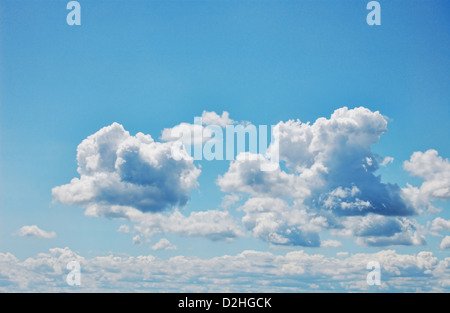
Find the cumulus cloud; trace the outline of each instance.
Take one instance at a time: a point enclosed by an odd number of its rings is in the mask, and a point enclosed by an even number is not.
[[[387,156],[387,157],[384,158],[380,164],[382,166],[386,166],[390,163],[393,163],[394,162],[394,158],[392,157]]]
[[[315,254],[309,254],[303,251],[294,251],[277,255],[267,252],[246,250],[238,254],[220,256],[208,259],[191,256],[176,256],[166,260],[149,255],[136,256],[112,255],[85,258],[67,249],[54,248],[47,253],[41,253],[24,261],[20,261],[11,253],[0,253],[0,292],[26,291],[45,292],[73,292],[74,289],[66,284],[65,279],[68,273],[66,266],[69,261],[79,261],[82,271],[82,285],[76,289],[83,292],[141,291],[152,292],[298,292],[311,291],[312,284],[315,291],[369,291],[412,292],[423,291],[448,292],[450,287],[450,257],[440,260],[430,252],[420,252],[416,254],[400,254],[392,250],[383,250],[376,253],[340,254],[338,258]],[[366,282],[367,271],[366,266],[369,261],[379,261],[382,271],[382,286],[368,286]]]
[[[115,123],[86,138],[77,148],[77,157],[79,178],[75,178],[68,184],[53,188],[52,193],[56,201],[86,207],[85,215],[124,218],[135,224],[132,232],[147,239],[154,234],[175,233],[184,236],[199,236],[217,240],[229,240],[244,235],[240,224],[227,210],[241,200],[245,203],[238,208],[244,215],[241,221],[249,234],[275,245],[293,245],[315,247],[337,244],[331,241],[320,242],[320,232],[327,231],[337,235],[354,237],[357,243],[367,246],[408,245],[425,245],[424,228],[409,217],[418,213],[421,206],[430,205],[430,201],[445,200],[449,197],[450,165],[433,150],[415,153],[403,164],[406,170],[425,180],[420,187],[409,186],[402,189],[397,185],[383,182],[376,171],[394,160],[391,156],[383,158],[372,151],[372,147],[387,130],[387,119],[381,114],[362,107],[351,109],[344,107],[336,110],[329,118],[320,117],[313,123],[304,123],[299,120],[281,121],[274,128],[274,141],[268,148],[267,154],[279,153],[282,165],[272,171],[261,171],[272,164],[263,155],[249,152],[241,152],[229,164],[228,170],[217,178],[216,183],[225,194],[220,205],[224,210],[192,212],[186,217],[177,207],[173,212],[165,209],[185,205],[192,189],[198,186],[197,179],[200,173],[183,145],[201,144],[213,135],[209,125],[216,125],[222,128],[235,123],[227,113],[203,112],[202,119],[193,124],[184,123],[163,130],[161,138],[167,142],[155,142],[151,136],[139,133],[132,137],[121,125]],[[193,134],[189,143],[180,141],[180,135],[186,132]]]
[[[180,141],[188,149],[190,145],[200,145],[212,138],[213,132],[208,128],[204,127],[200,124],[182,123],[171,128],[165,128],[162,132],[161,139],[165,141]]]
[[[123,233],[130,233],[130,227],[127,225],[121,225],[118,229],[117,231]]]
[[[128,207],[132,207],[144,212],[156,212],[175,205],[185,205],[189,198],[190,190],[198,186],[197,179],[201,171],[193,163],[193,159],[189,157],[181,144],[174,142],[160,143],[153,140],[151,136],[139,133],[132,137],[120,124],[113,123],[85,139],[77,148],[78,172],[81,178],[73,178],[69,184],[52,188],[52,194],[56,200],[66,204],[84,206],[90,215],[111,217],[122,216]],[[174,158],[174,154],[182,155],[182,158]]]
[[[162,233],[173,233],[185,236],[201,237],[208,238],[212,240],[230,240],[243,235],[241,228],[232,216],[226,211],[215,210],[191,212],[189,216],[184,216],[178,209],[169,214],[155,213],[143,213],[132,221],[138,222],[133,229],[142,236],[148,238],[155,234]]]
[[[269,148],[270,153],[274,149],[279,149],[280,160],[285,162],[287,171],[279,169],[272,172],[263,172],[259,170],[260,163],[269,162],[261,156],[250,158],[248,153],[232,162],[228,171],[218,179],[218,184],[224,192],[243,192],[253,194],[265,194],[278,197],[287,196],[300,204],[306,201],[309,206],[333,211],[334,214],[347,216],[374,213],[382,215],[403,216],[415,214],[414,208],[406,205],[401,196],[401,190],[397,185],[382,183],[380,177],[373,174],[378,168],[378,156],[371,151],[371,145],[375,144],[383,133],[387,131],[387,122],[379,112],[374,112],[362,107],[350,110],[345,107],[336,110],[329,119],[319,118],[312,124],[293,120],[278,123],[274,129],[276,141]],[[353,191],[344,194],[346,190]]]
[[[140,245],[142,244],[141,237],[138,235],[137,235],[133,237],[132,240],[133,244],[136,245]]]
[[[438,217],[434,219],[429,226],[430,233],[433,235],[437,236],[441,236],[439,233],[443,231],[450,232],[450,220],[447,220],[440,217]]]
[[[336,110],[329,118],[319,118],[313,123],[303,123],[299,120],[278,123],[274,128],[275,142],[268,148],[270,154],[277,149],[284,166],[270,172],[261,171],[262,166],[269,161],[259,154],[241,153],[230,165],[226,173],[218,176],[217,183],[223,192],[242,194],[247,194],[250,198],[242,208],[246,214],[242,220],[247,228],[256,236],[273,244],[290,244],[308,246],[320,246],[319,232],[327,228],[337,234],[349,234],[356,237],[359,244],[375,246],[403,244],[408,245],[420,245],[425,243],[423,232],[416,223],[408,219],[399,218],[417,213],[414,207],[406,203],[402,197],[403,193],[398,185],[381,182],[381,177],[375,174],[380,162],[384,165],[394,160],[390,156],[384,159],[372,152],[371,148],[387,130],[387,121],[381,114],[362,107],[349,110],[345,107]],[[352,217],[373,225],[374,230],[350,227],[348,217]],[[310,224],[309,218],[314,218],[322,226],[311,232],[303,230]],[[262,198],[268,205],[256,204]],[[251,210],[251,205],[257,208]]]
[[[164,129],[161,135],[161,139],[165,141],[181,141],[189,153],[191,145],[200,145],[212,139],[215,131],[213,127],[223,128],[236,122],[229,118],[229,112],[224,111],[221,116],[214,112],[203,111],[201,118],[194,118],[194,123],[181,123],[173,127]]]
[[[175,250],[178,248],[174,245],[168,240],[164,238],[162,238],[155,244],[150,248],[155,251],[160,250]]]
[[[219,175],[217,182],[223,192],[242,192],[258,196],[262,196],[266,195],[275,197],[286,196],[291,196],[300,198],[305,197],[309,194],[309,190],[304,187],[304,185],[297,176],[284,172],[279,168],[273,171],[261,171],[262,167],[270,165],[270,161],[259,154],[254,154],[247,152],[238,154],[235,160],[231,161],[227,172],[223,176]]]
[[[437,150],[431,149],[424,152],[414,152],[409,160],[405,161],[403,165],[405,170],[407,170],[412,175],[422,178],[424,181],[420,187],[415,187],[409,184],[406,188],[403,189],[404,198],[417,208],[425,208],[431,211],[437,211],[430,202],[438,200],[448,201],[450,198],[450,161],[439,156]]]
[[[241,219],[246,228],[251,231],[253,235],[270,243],[282,245],[297,245],[315,247],[320,246],[320,238],[318,233],[327,226],[325,218],[316,216],[303,210],[292,208],[284,200],[276,198],[259,198],[255,197],[248,200],[240,209],[245,212],[245,216]]]
[[[217,113],[213,111],[209,112],[207,111],[203,111],[202,116],[202,123],[205,125],[214,125],[219,126],[223,128],[227,126],[227,125],[231,125],[236,123],[235,121],[229,118],[229,114],[227,111],[223,111],[221,116],[217,114]]]
[[[447,236],[443,238],[440,244],[440,248],[443,249],[450,249],[450,236]]]
[[[331,248],[341,247],[342,245],[341,241],[333,240],[329,239],[331,240],[326,240],[321,243],[321,247],[326,247],[324,248],[333,247]]]
[[[41,229],[36,225],[25,225],[20,228],[16,233],[17,236],[26,237],[35,237],[45,239],[51,239],[56,238],[56,233],[54,232],[49,232]]]
[[[389,217],[372,214],[365,216],[355,216],[342,218],[341,228],[337,228],[331,231],[333,234],[345,236],[354,236],[359,244],[367,246],[411,245],[415,245],[417,246],[426,244],[425,237],[425,229],[414,220],[404,217]]]
[[[225,209],[229,208],[230,207],[240,200],[240,198],[238,194],[227,194],[222,198],[221,207]]]

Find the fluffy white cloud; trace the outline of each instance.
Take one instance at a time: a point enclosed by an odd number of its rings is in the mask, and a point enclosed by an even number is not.
[[[28,237],[34,237],[46,239],[51,239],[56,238],[56,233],[54,232],[49,232],[41,229],[36,225],[25,225],[20,228],[16,233],[17,236]]]
[[[202,122],[195,124],[183,123],[162,132],[162,139],[168,142],[155,142],[150,136],[139,133],[132,137],[121,125],[115,123],[90,136],[79,145],[77,152],[79,178],[75,178],[68,184],[52,189],[53,197],[60,202],[86,207],[86,216],[123,217],[135,224],[133,233],[147,240],[154,234],[175,233],[184,236],[200,236],[216,240],[228,240],[244,235],[240,225],[227,210],[240,200],[246,203],[239,208],[244,212],[241,224],[254,236],[275,245],[321,246],[334,244],[320,241],[320,233],[326,230],[336,235],[355,237],[359,244],[373,246],[400,245],[421,245],[425,243],[423,227],[406,217],[418,213],[421,205],[449,198],[450,165],[432,149],[424,153],[416,152],[405,164],[405,169],[425,180],[420,188],[409,186],[403,190],[394,184],[384,183],[375,173],[379,166],[393,162],[393,157],[383,158],[372,152],[371,148],[387,130],[387,121],[381,114],[362,107],[353,109],[344,108],[336,109],[329,118],[319,118],[313,123],[290,120],[278,123],[274,129],[276,142],[269,147],[269,154],[278,149],[282,165],[273,171],[261,171],[271,162],[259,154],[244,152],[239,154],[223,175],[219,175],[216,183],[225,194],[221,206],[225,209],[191,213],[187,217],[178,210],[162,212],[167,208],[186,205],[192,188],[196,188],[200,171],[188,155],[179,136],[185,132],[195,133],[190,145],[203,143],[212,133],[206,126],[215,125],[222,127],[235,123],[227,113],[203,112]]]
[[[320,239],[318,233],[327,226],[325,218],[316,216],[304,210],[296,209],[288,205],[283,199],[263,197],[259,198],[251,198],[239,209],[245,211],[245,216],[241,219],[247,229],[251,231],[253,235],[266,241],[273,244],[286,245],[297,245],[315,247],[320,246]]]
[[[342,223],[343,228],[333,231],[334,234],[356,236],[358,244],[369,246],[407,245],[422,245],[426,244],[424,236],[425,232],[424,228],[415,221],[404,217],[389,217],[371,214],[364,216],[344,217]]]
[[[244,192],[253,195],[269,195],[275,197],[289,197],[299,205],[303,203],[315,209],[327,209],[335,214],[347,216],[374,213],[382,215],[405,216],[415,213],[414,209],[406,205],[401,196],[401,190],[397,185],[382,183],[380,177],[375,175],[380,157],[371,152],[371,147],[387,129],[387,122],[381,114],[361,107],[350,110],[345,107],[336,110],[329,119],[319,118],[312,124],[293,120],[278,123],[274,128],[275,142],[268,148],[272,154],[274,149],[279,149],[280,160],[285,162],[287,171],[280,169],[270,172],[260,172],[260,163],[269,162],[261,156],[250,158],[251,154],[242,154],[231,164],[227,173],[219,177],[218,184],[224,192]],[[355,191],[343,194],[344,190]]]
[[[83,206],[87,208],[87,214],[108,217],[123,216],[128,207],[151,212],[160,211],[170,206],[186,204],[191,189],[197,187],[197,181],[200,171],[193,163],[193,159],[187,155],[182,145],[176,142],[159,143],[153,140],[150,135],[145,135],[141,133],[131,136],[120,124],[114,123],[111,125],[103,128],[83,141],[78,147],[77,151],[78,171],[80,178],[75,178],[68,184],[52,188],[52,194],[56,200],[67,204]],[[184,158],[173,158],[177,154]]]
[[[213,132],[208,128],[204,127],[200,124],[182,123],[171,128],[165,128],[162,132],[161,139],[165,141],[180,141],[187,148],[191,145],[200,145],[207,141],[211,139]]]
[[[341,241],[333,240],[329,239],[331,240],[326,240],[321,243],[321,247],[326,247],[324,248],[333,247],[331,248],[341,247],[342,245]]]
[[[140,245],[142,244],[141,237],[138,235],[137,235],[133,237],[132,240],[133,244],[136,245]]]
[[[431,204],[430,202],[438,200],[450,200],[450,161],[439,156],[437,150],[431,149],[424,152],[414,152],[409,160],[404,162],[404,168],[413,175],[422,178],[424,181],[420,187],[415,187],[408,184],[407,188],[403,188],[404,198],[417,208],[425,208],[432,211],[436,210]]]
[[[440,244],[440,248],[443,249],[450,249],[450,236],[447,236],[443,238]]]
[[[440,236],[439,232],[446,231],[446,232],[450,232],[450,220],[447,220],[440,217],[438,217],[434,219],[429,226],[429,229],[431,234],[436,236]]]
[[[155,251],[160,250],[175,250],[178,248],[174,245],[168,240],[164,238],[162,238],[155,244],[150,248]]]
[[[240,198],[238,194],[227,194],[222,198],[221,207],[225,209],[229,208],[230,207],[240,200]]]
[[[165,141],[178,141],[182,142],[186,149],[190,151],[190,145],[200,145],[210,140],[213,136],[214,131],[208,126],[215,126],[223,128],[236,122],[229,118],[229,112],[224,111],[221,116],[214,112],[203,111],[201,118],[197,120],[194,119],[194,124],[188,123],[181,123],[171,128],[165,128],[162,132],[161,139]]]
[[[166,260],[160,259],[151,255],[135,256],[112,255],[84,258],[67,248],[63,249],[56,248],[20,262],[15,256],[9,253],[0,253],[0,292],[24,291],[47,292],[95,292],[104,291],[189,292],[297,292],[311,291],[312,283],[314,290],[335,291],[433,291],[448,292],[450,287],[450,258],[439,260],[430,252],[420,252],[416,254],[399,254],[392,250],[384,250],[376,253],[342,254],[337,258],[316,254],[309,254],[302,251],[292,251],[280,256],[267,252],[247,251],[234,255],[227,255],[206,259],[195,257],[176,256]],[[81,266],[81,286],[76,288],[68,286],[65,281],[67,273],[66,266],[69,261],[78,261]],[[367,271],[366,266],[369,261],[379,261],[382,271],[382,286],[368,286],[366,282]]]
[[[292,196],[298,198],[304,198],[309,194],[309,190],[304,187],[304,183],[295,175],[286,173],[279,168],[273,171],[261,171],[262,167],[270,165],[270,161],[265,158],[262,155],[245,152],[239,154],[234,161],[230,161],[230,166],[227,172],[222,176],[218,176],[217,183],[223,192],[244,192],[252,195],[261,196],[270,196],[274,197],[287,196]]]
[[[384,158],[380,164],[382,166],[386,166],[390,163],[393,163],[394,162],[394,158],[392,157],[387,156],[387,157]]]
[[[117,231],[123,233],[130,233],[130,227],[127,225],[121,225],[118,229]]]
[[[204,237],[213,240],[230,240],[243,235],[241,228],[235,219],[226,211],[213,210],[205,211],[191,212],[189,216],[185,216],[177,210],[170,214],[154,213],[142,213],[131,220],[137,223],[134,228],[135,232],[147,238],[159,233],[173,233],[185,236]]]
[[[213,112],[203,111],[202,116],[202,123],[205,125],[214,125],[219,126],[223,128],[229,125],[235,124],[236,122],[229,118],[229,114],[227,111],[223,111],[221,116],[219,116],[216,112],[212,111]]]
[[[273,244],[290,244],[308,246],[320,246],[319,231],[327,229],[336,234],[355,236],[360,244],[373,246],[402,244],[409,245],[420,245],[425,243],[422,229],[415,222],[397,217],[411,215],[417,212],[412,206],[406,204],[402,197],[402,190],[395,184],[382,183],[380,177],[375,174],[380,162],[385,165],[394,160],[390,157],[383,159],[371,151],[371,147],[387,129],[386,119],[378,112],[374,112],[362,107],[350,110],[344,107],[335,111],[330,118],[319,118],[312,124],[293,120],[278,123],[274,128],[275,142],[268,149],[272,153],[276,148],[285,166],[269,172],[261,171],[262,166],[269,162],[263,156],[249,153],[241,153],[230,164],[228,171],[217,178],[217,183],[223,192],[245,194],[251,197],[243,207],[246,214],[242,220],[247,228],[256,236]],[[362,226],[350,222],[355,215],[359,222],[364,221],[367,225],[372,224],[378,231],[368,229],[362,230]],[[322,225],[313,231],[304,229],[311,225]],[[321,223],[311,223],[311,218]]]

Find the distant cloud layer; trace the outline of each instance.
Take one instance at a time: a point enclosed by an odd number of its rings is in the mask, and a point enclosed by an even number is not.
[[[378,155],[371,148],[387,130],[387,119],[379,112],[362,107],[351,109],[344,107],[334,111],[329,118],[322,117],[311,123],[298,120],[281,121],[274,127],[275,141],[268,148],[269,153],[278,152],[283,165],[273,171],[260,171],[269,162],[262,154],[241,153],[229,163],[228,170],[217,177],[216,183],[224,194],[220,210],[213,208],[207,211],[193,211],[187,217],[178,209],[186,204],[193,189],[197,187],[200,170],[185,150],[186,146],[204,143],[211,135],[205,125],[216,125],[220,127],[237,123],[229,117],[229,113],[202,112],[202,125],[184,123],[163,130],[161,138],[164,142],[154,141],[151,136],[139,133],[132,137],[121,125],[114,123],[89,136],[78,146],[77,155],[79,178],[73,178],[69,184],[53,188],[52,192],[55,199],[63,203],[85,207],[87,216],[122,217],[134,223],[133,229],[123,227],[120,231],[133,234],[136,238],[149,240],[154,234],[173,234],[204,237],[214,240],[230,240],[244,236],[253,236],[274,245],[337,248],[342,242],[332,239],[322,242],[320,234],[327,233],[336,237],[353,238],[358,244],[366,246],[424,245],[426,234],[442,236],[439,232],[448,230],[448,221],[438,218],[425,228],[413,218],[425,209],[431,212],[440,211],[433,206],[433,201],[450,199],[450,163],[434,150],[413,153],[410,159],[404,162],[405,170],[424,180],[420,187],[409,185],[401,189],[397,184],[383,182],[376,172],[380,166],[387,166],[395,159]],[[201,134],[188,142],[178,142],[176,137],[186,131]],[[447,249],[447,241],[443,240],[441,246]],[[162,244],[153,246],[159,249]]]
[[[11,253],[0,253],[0,292],[26,291],[47,292],[71,292],[75,290],[86,292],[138,291],[157,292],[287,292],[321,291],[371,291],[410,292],[425,291],[446,292],[450,291],[450,257],[439,261],[432,252],[424,251],[415,254],[400,254],[392,250],[383,250],[376,253],[363,253],[353,254],[337,253],[336,257],[327,257],[321,254],[309,254],[303,251],[294,251],[276,255],[269,252],[246,250],[239,254],[208,258],[177,256],[164,260],[151,255],[132,256],[112,255],[85,258],[67,248],[55,248],[46,253],[41,253],[24,261],[20,261]],[[69,261],[79,261],[81,268],[81,286],[73,287],[67,285],[65,279],[68,272],[66,266]],[[365,268],[370,261],[379,261],[382,271],[380,286],[369,286],[365,280],[369,271]],[[164,241],[158,246],[167,247],[168,243]],[[330,243],[331,247],[337,243]]]
[[[41,229],[36,225],[25,225],[20,228],[16,233],[17,236],[26,237],[35,237],[45,239],[51,239],[56,238],[56,233],[54,232],[49,232]]]

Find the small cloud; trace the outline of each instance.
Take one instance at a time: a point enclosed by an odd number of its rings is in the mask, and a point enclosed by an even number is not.
[[[128,225],[121,225],[118,229],[117,231],[123,233],[130,233],[130,229]]]
[[[132,240],[133,244],[137,245],[141,245],[142,241],[141,243],[141,237],[138,235],[137,235],[133,237]]]
[[[450,200],[450,161],[441,157],[436,150],[431,149],[424,152],[417,151],[412,154],[409,160],[405,161],[403,164],[404,169],[414,176],[420,177],[424,180],[421,186],[417,187],[407,184],[407,187],[403,189],[404,198],[417,208],[425,208],[431,212],[440,211],[434,207],[430,202],[437,201],[446,201]]]
[[[56,238],[56,233],[54,232],[48,232],[39,228],[38,226],[34,225],[26,225],[22,227],[16,232],[17,237],[18,236],[25,237],[34,237],[46,239],[51,239]]]
[[[450,236],[446,236],[441,242],[440,247],[442,249],[450,249]]]
[[[386,166],[390,163],[393,163],[394,162],[394,158],[389,156],[387,156],[387,158],[386,156],[380,164],[382,166]]]
[[[232,193],[234,194],[230,194],[226,195],[222,198],[221,207],[225,209],[226,209],[233,205],[240,200],[239,195]]]
[[[203,111],[202,116],[202,123],[205,125],[214,125],[222,127],[226,127],[227,125],[231,125],[236,123],[235,121],[229,118],[229,114],[227,111],[223,111],[221,116],[219,116],[216,112],[212,111],[211,112],[205,111]]]
[[[321,243],[321,247],[327,248],[325,247],[330,247],[334,248],[342,246],[342,243],[340,241],[334,240],[326,240]]]
[[[163,238],[156,243],[156,244],[151,247],[151,249],[155,251],[160,250],[175,250],[178,248],[174,245],[168,240],[164,238]]]
[[[434,235],[435,236],[442,236],[442,235],[438,233],[444,231],[450,232],[450,220],[446,220],[440,217],[437,217],[432,221],[430,227],[429,225],[430,234]]]

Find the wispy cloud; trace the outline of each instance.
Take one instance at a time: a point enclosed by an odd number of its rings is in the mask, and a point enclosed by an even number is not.
[[[162,238],[155,244],[150,248],[155,251],[160,250],[175,250],[178,248],[168,240],[164,238]]]
[[[20,228],[15,234],[18,236],[27,237],[34,237],[46,239],[51,239],[56,238],[56,233],[54,232],[49,232],[41,229],[36,225],[25,225]]]

